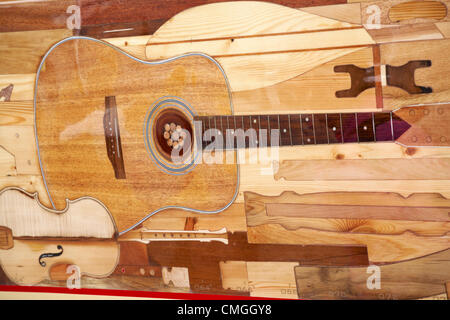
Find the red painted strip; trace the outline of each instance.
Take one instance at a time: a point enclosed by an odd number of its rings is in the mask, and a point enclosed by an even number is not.
[[[143,291],[124,290],[102,289],[88,289],[84,288],[80,289],[71,289],[59,287],[49,287],[27,286],[0,285],[0,292],[22,292],[45,293],[72,294],[95,295],[117,296],[122,297],[151,298],[168,299],[191,300],[281,300],[283,299],[269,298],[264,298],[243,296],[221,295],[200,294],[186,293],[153,292]]]

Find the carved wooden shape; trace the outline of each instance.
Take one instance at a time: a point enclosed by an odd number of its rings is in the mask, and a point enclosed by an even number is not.
[[[418,19],[423,19],[440,20],[446,17],[447,13],[447,8],[445,4],[439,1],[410,1],[398,4],[391,7],[388,14],[389,19],[393,22],[399,22],[407,20]]]

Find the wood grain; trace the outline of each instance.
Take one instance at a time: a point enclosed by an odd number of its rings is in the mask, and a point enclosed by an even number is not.
[[[112,239],[115,235],[116,229],[112,218],[102,204],[95,200],[91,199],[84,199],[67,203],[67,207],[61,211],[47,210],[39,201],[36,194],[29,193],[17,188],[6,188],[0,194],[0,225],[10,228],[13,232],[14,237],[74,237],[97,238]]]
[[[135,30],[125,30],[122,32],[117,32],[114,36],[119,36],[152,34],[157,30],[168,20],[180,12],[193,7],[225,1],[226,0],[166,0],[163,5],[157,2],[148,3],[148,1],[142,0],[130,0],[124,3],[122,1],[114,0],[103,1],[101,4],[96,1],[90,0],[82,0],[81,5],[82,27],[81,34],[101,38],[105,37],[101,34],[105,31],[125,29],[133,28]],[[316,6],[341,3],[345,3],[345,0],[270,0],[270,2],[293,8]],[[109,36],[114,33],[108,32]]]
[[[45,70],[40,73],[36,106],[37,117],[36,121],[40,152],[47,184],[56,208],[64,207],[65,198],[76,199],[83,196],[91,196],[102,202],[112,214],[120,232],[132,226],[155,210],[170,205],[181,206],[210,211],[223,209],[233,198],[237,181],[237,165],[217,164],[212,166],[206,163],[198,164],[193,172],[176,176],[178,192],[169,197],[162,196],[166,192],[160,193],[168,183],[173,183],[173,176],[167,174],[155,165],[146,149],[145,140],[142,136],[142,127],[151,104],[167,95],[180,96],[192,106],[198,115],[231,114],[231,108],[228,89],[223,75],[215,63],[202,56],[189,56],[163,64],[147,65],[132,59],[104,44],[89,40],[75,39],[63,43],[47,57]],[[123,154],[127,179],[116,181],[109,161],[105,154],[103,122],[105,93],[116,96]],[[113,186],[110,191],[104,192],[107,185]],[[100,65],[91,61],[104,61]],[[77,181],[76,187],[71,181]],[[79,82],[80,77],[85,80]]]
[[[355,24],[362,24],[361,13],[361,7],[360,3],[346,3],[344,4],[340,4],[302,8],[299,10],[306,12],[328,18],[336,20],[350,23]]]
[[[11,96],[10,101],[33,101],[34,88],[36,73],[31,73],[29,74],[14,74],[0,75],[0,88],[4,88],[12,84],[14,85]]]
[[[293,77],[285,81],[269,86],[267,82],[262,84],[266,87],[258,89],[233,92],[233,100],[237,114],[285,113],[297,113],[300,109],[303,113],[320,111],[327,112],[341,112],[359,110],[376,110],[375,89],[369,89],[362,93],[356,98],[336,98],[335,92],[350,87],[350,75],[343,73],[334,73],[334,66],[354,63],[363,68],[373,66],[373,56],[371,48],[359,49],[327,62],[323,61],[321,65]],[[233,82],[243,81],[248,77],[237,73],[232,73]],[[317,59],[317,52],[310,57]],[[292,70],[301,71],[300,66]],[[302,65],[299,59],[298,66]],[[229,60],[238,58],[225,58]],[[309,62],[305,66],[310,66]]]
[[[450,277],[450,249],[428,256],[403,262],[378,266],[380,270],[380,289],[368,289],[367,282],[372,273],[365,268],[353,267],[313,267],[301,266],[295,267],[295,274],[297,282],[297,287],[300,298],[311,299],[393,299],[398,300],[423,298],[445,293],[445,283]]]
[[[407,105],[424,104],[429,103],[448,102],[450,96],[448,88],[448,79],[443,75],[449,72],[449,57],[445,53],[450,46],[450,40],[443,40],[424,41],[416,42],[386,44],[380,46],[381,54],[381,64],[388,64],[396,66],[400,66],[412,60],[418,60],[429,59],[433,61],[431,67],[419,69],[415,72],[415,84],[422,86],[432,87],[434,93],[426,94],[410,95],[399,88],[391,87],[383,87],[383,101],[385,109],[395,109]]]
[[[391,7],[388,14],[389,18],[392,22],[400,22],[405,20],[420,19],[441,20],[447,16],[447,8],[445,4],[439,1],[411,1],[407,2],[400,3]]]
[[[149,242],[148,247],[148,254],[152,265],[188,268],[191,290],[195,292],[212,292],[224,289],[221,279],[220,262],[231,261],[277,262],[292,262],[317,265],[367,265],[367,258],[364,246],[346,246],[340,247],[334,246],[270,245],[248,244],[246,233],[240,232],[228,233],[229,245],[218,242],[205,242],[199,243],[190,241],[164,242]]]
[[[56,29],[54,30],[28,31],[18,32],[4,32],[0,33],[0,55],[2,58],[0,61],[0,69],[3,74],[27,74],[36,72],[40,61],[45,53],[53,44],[62,39],[71,36],[72,32],[66,29]]]
[[[450,180],[450,159],[445,158],[439,159],[424,159],[381,159],[349,160],[345,159],[341,160],[325,160],[303,161],[299,160],[283,161],[279,164],[279,169],[274,176],[275,180],[283,179],[289,181],[324,180]]]
[[[323,245],[327,244],[340,245],[366,245],[368,250],[369,260],[373,263],[384,263],[401,261],[420,257],[449,248],[449,236],[433,237],[427,237],[417,236],[409,232],[397,235],[358,234],[315,230],[309,229],[301,229],[290,231],[277,224],[268,224],[248,228],[248,238],[250,243],[282,244]]]
[[[33,126],[34,121],[33,112],[33,103],[30,101],[15,101],[11,102],[0,102],[0,126]]]

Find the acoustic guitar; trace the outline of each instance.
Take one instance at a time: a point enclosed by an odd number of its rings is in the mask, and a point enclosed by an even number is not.
[[[239,185],[239,169],[236,150],[240,148],[255,148],[269,146],[286,147],[308,145],[374,142],[389,143],[396,142],[408,146],[447,145],[441,130],[448,131],[442,112],[448,113],[445,105],[405,107],[392,112],[244,115],[235,115],[226,75],[215,60],[204,54],[192,53],[161,61],[142,61],[105,42],[85,37],[71,37],[58,42],[45,55],[38,69],[35,87],[35,132],[41,171],[52,207],[61,210],[65,208],[66,200],[89,196],[102,202],[110,211],[121,234],[125,233],[160,211],[174,208],[207,214],[220,213],[236,199]],[[416,129],[414,124],[420,122],[425,118],[433,120],[426,130]],[[210,161],[222,153],[226,161]]]

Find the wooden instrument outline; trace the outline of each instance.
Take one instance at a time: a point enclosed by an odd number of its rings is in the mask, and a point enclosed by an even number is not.
[[[120,253],[120,243],[133,241],[147,244],[154,241],[191,241],[206,242],[217,241],[228,245],[228,235],[226,227],[216,231],[202,230],[195,231],[175,230],[157,230],[141,229],[119,236],[114,224],[115,231],[111,238],[79,237],[70,236],[66,237],[21,235],[14,237],[13,230],[8,226],[0,225],[0,257],[4,256],[5,252],[13,249],[17,245],[22,252],[25,250],[29,252],[24,262],[20,262],[22,255],[11,255],[0,259],[0,265],[7,276],[12,281],[20,285],[29,284],[35,284],[50,277],[52,268],[61,265],[78,265],[75,257],[69,255],[74,252],[80,257],[86,256],[93,242],[100,244],[99,249],[109,245],[113,250],[107,253],[118,253],[113,258],[114,262],[108,272],[100,274],[91,272],[86,272],[84,268],[80,267],[80,275],[95,278],[103,278],[113,274],[119,263]],[[109,217],[111,223],[114,223],[114,219],[106,207],[99,201],[89,196],[72,201],[68,200],[67,207],[62,211],[47,208],[41,204],[36,193],[30,193],[16,187],[9,187],[0,191],[0,197],[6,192],[13,190],[32,200],[34,205],[58,217],[67,213],[71,210],[76,210],[71,204],[87,200],[92,200],[100,205],[105,216]],[[30,271],[37,270],[38,276],[25,277],[21,274],[22,268]],[[78,252],[74,251],[72,244],[78,245]],[[12,257],[14,261],[6,263],[7,259]],[[70,253],[64,252],[67,244]],[[87,248],[82,244],[88,242]],[[37,215],[43,214],[37,211]]]
[[[188,53],[169,58],[156,61],[146,61],[138,58],[105,41],[83,36],[71,36],[60,41],[51,46],[50,48],[43,57],[39,65],[36,75],[34,89],[33,110],[34,108],[34,126],[35,138],[38,160],[43,180],[44,186],[51,204],[54,209],[56,208],[48,187],[44,172],[44,168],[41,159],[38,137],[36,119],[36,104],[37,100],[38,84],[40,73],[45,64],[46,59],[51,52],[60,45],[68,41],[79,39],[87,40],[100,43],[109,47],[135,61],[148,65],[155,65],[162,64],[177,60],[185,57],[194,56],[199,56],[207,58],[215,64],[223,75],[227,88],[230,106],[232,115],[234,112],[232,96],[229,84],[229,81],[221,65],[214,59],[203,53]],[[154,211],[150,212],[140,220],[119,233],[119,235],[123,234],[133,229],[158,212],[170,209],[179,209],[200,214],[217,214],[227,209],[234,202],[238,195],[239,191],[239,179],[240,175],[239,170],[239,164],[236,164],[236,183],[234,195],[227,205],[217,210],[202,210],[181,206],[171,205],[162,207]]]
[[[158,61],[144,61],[131,55],[112,45],[99,40],[80,36],[75,36],[64,39],[54,45],[45,55],[38,70],[35,85],[35,98],[34,102],[35,124],[35,134],[39,163],[46,191],[54,209],[55,205],[52,199],[44,171],[45,171],[39,148],[36,119],[36,109],[39,74],[47,56],[49,55],[51,51],[61,44],[67,41],[79,39],[87,40],[104,44],[118,52],[135,61],[146,64],[162,64],[166,62],[173,61],[186,56],[199,55],[205,57],[214,63],[218,67],[228,85],[226,74],[220,66],[217,61],[205,54],[199,53],[190,53],[164,60]],[[147,211],[147,213],[143,218],[126,229],[119,234],[124,234],[143,222],[158,212],[168,209],[174,208],[197,213],[208,214],[213,214],[220,213],[231,205],[235,200],[238,194],[239,186],[239,165],[236,164],[237,171],[235,188],[233,198],[223,207],[216,210],[201,210],[194,208],[190,208],[183,205],[169,205],[160,207],[153,211]],[[399,133],[394,132],[393,121],[392,119],[395,115],[393,110],[389,114],[391,118],[390,121],[390,128],[392,135],[392,141],[397,143],[396,139],[409,128],[399,128]],[[347,142],[365,142],[365,140],[360,141],[358,134],[358,113],[354,113],[353,116],[356,122],[356,131],[355,133],[357,140],[353,141],[344,141]],[[396,116],[396,120],[397,120],[409,126],[409,124]],[[230,87],[227,85],[228,96],[231,97]],[[379,113],[372,113],[372,124],[374,121],[374,115]],[[232,98],[229,100],[231,108],[233,104]],[[281,129],[280,124],[278,119],[278,129]],[[370,129],[369,126],[365,126],[364,130]],[[313,131],[315,136],[314,126],[313,122]],[[314,123],[314,114],[312,114],[313,121]],[[314,137],[314,144],[317,144]],[[374,132],[374,134],[376,129],[372,128]],[[305,121],[309,121],[307,117]]]

